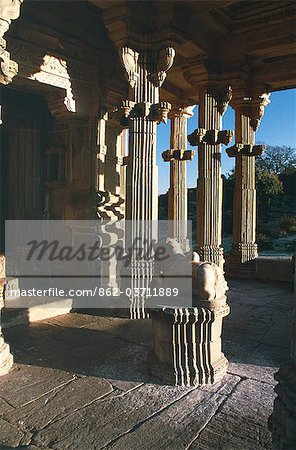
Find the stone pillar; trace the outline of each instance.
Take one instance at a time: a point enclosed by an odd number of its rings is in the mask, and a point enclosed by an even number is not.
[[[6,42],[3,36],[8,30],[12,20],[14,20],[18,18],[20,14],[20,8],[23,0],[1,0],[0,7],[0,56],[1,60],[0,71],[0,85],[6,85],[12,82],[13,77],[17,74],[18,70],[18,64],[10,59],[10,55],[8,51],[6,51]],[[2,107],[0,104],[0,126],[2,122]]]
[[[0,85],[7,85],[12,82],[13,78],[17,73],[18,69],[17,63],[11,60],[9,52],[6,49],[6,42],[3,36],[8,30],[12,20],[14,20],[18,18],[20,14],[20,7],[23,1],[24,0],[1,0],[0,5],[0,57],[1,61],[0,68]],[[5,343],[1,329],[1,310],[3,307],[3,293],[5,281],[5,256],[0,254],[0,376],[8,373],[13,363],[13,358],[10,352],[9,345]],[[0,126],[2,123],[2,106],[0,103]]]
[[[222,269],[224,262],[223,249],[221,246],[222,234],[222,188],[221,165],[221,144],[228,144],[232,138],[233,132],[230,130],[221,131],[222,125],[222,117],[227,108],[229,102],[231,98],[231,88],[209,83],[200,88],[199,97],[199,115],[198,120],[199,128],[194,131],[188,138],[190,145],[198,145],[198,173],[197,196],[197,222],[196,249],[202,261],[207,261],[216,263]]]
[[[123,161],[126,150],[126,132],[112,116],[112,112],[102,108],[98,119],[97,128],[97,153],[96,190],[96,212],[98,219],[105,222],[100,224],[100,236],[104,245],[112,247],[123,245],[122,241],[124,212],[125,167],[123,165]],[[117,289],[118,265],[115,256],[109,260],[104,262],[101,267],[100,287]]]
[[[187,120],[193,116],[194,106],[172,110],[170,114],[171,126],[170,145],[170,149],[162,153],[163,160],[170,162],[170,186],[168,196],[168,218],[170,225],[169,235],[180,243],[183,251],[188,253],[189,249],[189,242],[187,238],[187,186],[186,161],[193,159],[194,151],[186,150],[187,146]]]
[[[5,259],[4,255],[0,255],[0,376],[7,374],[12,366],[13,362],[13,357],[10,351],[9,344],[5,343],[1,327],[1,311],[4,305],[3,298],[5,279]]]
[[[102,109],[98,120],[97,155],[96,187],[97,199],[96,211],[99,218],[103,220],[120,220],[124,218],[125,206],[124,198],[125,196],[125,168],[123,163],[126,151],[126,132],[112,116],[112,113],[108,113],[106,110]]]
[[[272,416],[270,416],[269,427],[273,434],[273,441],[272,450],[295,450],[296,446],[296,266],[296,258],[294,261],[295,266],[294,279],[294,294],[293,317],[293,330],[290,350],[291,359],[290,363],[280,368],[280,369],[275,375],[275,379],[279,382],[275,388],[277,396],[274,402],[274,407]]]
[[[263,94],[255,98],[242,96],[234,98],[233,103],[235,110],[235,136],[236,142],[234,146],[226,149],[228,156],[235,157],[235,184],[233,210],[233,239],[232,250],[228,268],[228,272],[233,275],[240,276],[247,276],[252,274],[253,261],[258,257],[258,253],[256,241],[256,197],[255,174],[255,157],[262,154],[265,147],[261,145],[255,145],[255,133],[258,127],[265,108],[269,103],[269,94]]]
[[[166,76],[166,71],[172,66],[175,53],[174,49],[169,47],[161,50],[147,49],[139,53],[125,46],[122,50],[122,60],[130,87],[129,100],[125,101],[122,106],[123,115],[122,124],[129,127],[129,154],[125,161],[127,165],[126,180],[126,219],[132,221],[129,239],[129,245],[139,238],[145,254],[153,239],[157,239],[157,228],[151,221],[158,221],[158,177],[156,161],[156,135],[157,123],[166,122],[170,107],[170,103],[159,101],[159,90]],[[145,309],[146,298],[144,292],[149,286],[152,279],[153,267],[153,258],[148,257],[140,262],[136,256],[131,263],[131,318],[141,318],[146,316]],[[134,292],[142,292],[134,298]]]

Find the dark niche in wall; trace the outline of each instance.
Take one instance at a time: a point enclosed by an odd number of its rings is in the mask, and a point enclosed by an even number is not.
[[[47,150],[47,162],[46,179],[48,187],[59,187],[65,185],[66,179],[66,147],[62,145],[58,146],[53,146]]]

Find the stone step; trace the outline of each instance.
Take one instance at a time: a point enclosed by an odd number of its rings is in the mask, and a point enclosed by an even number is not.
[[[73,300],[68,298],[48,297],[20,297],[22,298],[10,299],[6,299],[4,302],[4,307],[2,311],[2,316],[1,323],[3,329],[18,325],[31,323],[69,313],[72,310]]]

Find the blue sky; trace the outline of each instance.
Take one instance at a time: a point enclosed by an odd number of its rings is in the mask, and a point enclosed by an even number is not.
[[[283,145],[296,147],[296,89],[284,91],[274,92],[270,96],[271,103],[266,107],[264,116],[256,136],[256,142],[263,143],[269,145]],[[157,163],[159,167],[159,193],[165,193],[169,185],[169,163],[164,163],[161,157],[162,151],[169,149],[170,122],[168,121],[167,125],[161,124],[158,126],[157,157]],[[197,154],[192,161],[187,163],[187,183],[188,187],[195,187],[197,176]],[[223,129],[234,129],[234,110],[229,107],[226,112],[223,118]],[[228,157],[223,146],[222,153],[222,172],[226,173],[230,171],[234,164],[234,159]],[[188,122],[188,134],[197,128],[197,108],[194,109],[195,114]],[[196,146],[194,151],[198,152]]]

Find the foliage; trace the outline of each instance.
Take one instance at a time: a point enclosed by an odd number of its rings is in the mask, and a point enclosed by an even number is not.
[[[271,239],[269,237],[262,233],[258,232],[256,236],[256,241],[260,250],[271,250],[273,247]]]
[[[265,152],[260,156],[256,158],[256,167],[259,172],[266,171],[272,174],[279,175],[292,168],[296,169],[296,149],[291,147],[283,146],[266,146]]]
[[[273,173],[270,173],[264,170],[265,171],[258,171],[256,176],[258,205],[265,209],[270,207],[272,202],[276,200],[281,193],[283,193],[283,185],[278,175]]]
[[[293,197],[295,200],[296,194],[296,167],[289,167],[287,168],[286,168],[284,172],[283,172],[279,175],[280,179],[282,182],[284,191],[287,195]]]
[[[286,234],[292,233],[296,233],[296,215],[291,216],[289,215],[284,215],[278,220],[278,224],[279,230],[282,234],[283,232]]]

